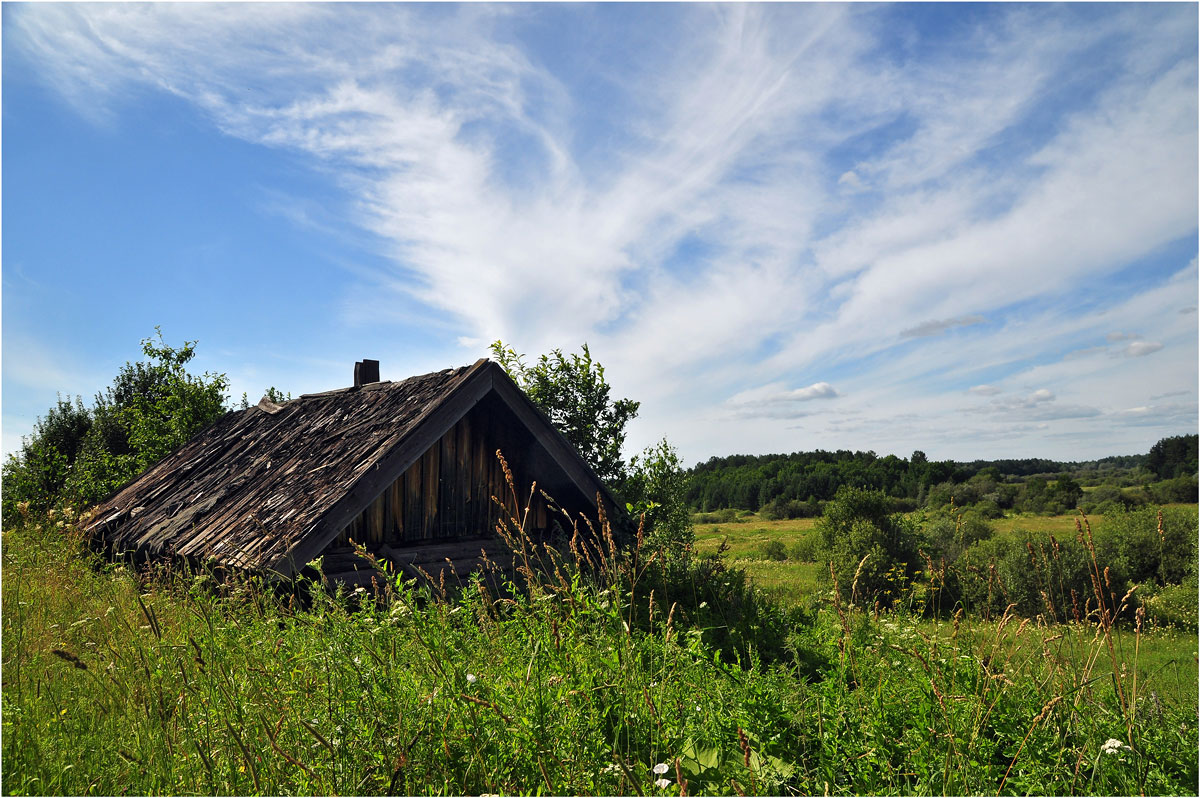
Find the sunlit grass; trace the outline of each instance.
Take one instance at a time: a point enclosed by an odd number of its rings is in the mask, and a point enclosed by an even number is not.
[[[1195,637],[1113,628],[1118,666],[1109,666],[1101,627],[1093,623],[1049,626],[1016,618],[939,620],[846,607],[814,595],[819,567],[809,562],[735,559],[768,594],[816,608],[791,620],[786,657],[765,661],[754,651],[730,659],[710,643],[737,606],[698,606],[694,624],[673,603],[634,588],[627,565],[612,566],[598,583],[547,575],[545,585],[501,595],[479,588],[443,598],[401,586],[391,596],[338,598],[318,589],[306,608],[245,583],[222,592],[204,577],[151,580],[89,560],[61,532],[28,528],[4,531],[3,630],[3,791],[10,794],[681,794],[683,778],[689,794],[1190,794],[1197,782]],[[1109,740],[1130,748],[1103,754]]]
[[[701,553],[714,553],[723,539],[727,539],[728,555],[732,558],[743,558],[761,555],[763,546],[771,540],[778,540],[788,547],[812,532],[817,519],[765,520],[754,514],[743,521],[721,524],[698,524],[694,527],[697,551]]]
[[[789,605],[800,606],[818,590],[818,576],[821,566],[815,563],[781,560],[757,559],[736,559],[731,562],[732,567],[744,569],[755,586],[761,589],[774,599]]]

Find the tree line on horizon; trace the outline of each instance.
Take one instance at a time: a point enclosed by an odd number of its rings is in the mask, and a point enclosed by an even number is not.
[[[1117,503],[1129,507],[1144,503],[1196,502],[1197,498],[1197,434],[1161,438],[1146,454],[1115,456],[1080,462],[1064,462],[1038,458],[961,461],[932,461],[919,449],[906,459],[891,455],[880,457],[874,451],[822,450],[781,454],[716,456],[687,470],[685,498],[693,512],[708,513],[723,510],[751,510],[772,518],[816,517],[842,486],[880,491],[891,498],[895,510],[914,510],[921,507],[938,508],[953,503],[960,508],[975,504],[985,515],[997,516],[1005,511],[1052,513],[1068,512],[1076,508],[1101,512]]]

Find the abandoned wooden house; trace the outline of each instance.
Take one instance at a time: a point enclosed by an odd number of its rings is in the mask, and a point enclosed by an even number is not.
[[[95,508],[89,531],[114,553],[142,559],[176,557],[213,566],[290,577],[320,555],[329,578],[360,585],[378,574],[351,547],[356,542],[404,572],[434,572],[450,559],[461,573],[476,565],[483,552],[490,557],[503,553],[493,531],[501,513],[523,510],[533,479],[538,487],[526,527],[532,533],[548,532],[556,522],[571,526],[540,497],[543,490],[576,519],[582,512],[595,519],[597,497],[611,513],[616,505],[611,494],[577,452],[497,364],[483,358],[471,366],[417,376],[399,382],[379,381],[378,360],[356,363],[354,386],[274,404],[265,397],[257,406],[227,414]],[[519,499],[514,502],[495,452],[502,451],[515,478]]]

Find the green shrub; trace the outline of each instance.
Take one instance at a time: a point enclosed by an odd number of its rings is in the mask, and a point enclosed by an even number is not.
[[[788,559],[797,562],[815,562],[818,549],[818,540],[816,534],[799,537],[788,549],[787,554]]]
[[[785,546],[780,540],[769,540],[762,548],[764,556],[768,559],[778,561],[784,561],[788,559],[788,554]]]
[[[1195,571],[1180,584],[1167,586],[1144,598],[1142,604],[1148,621],[1157,626],[1172,626],[1195,632],[1198,628],[1197,579]]]
[[[1155,502],[1164,504],[1171,503],[1196,503],[1198,499],[1198,492],[1197,477],[1193,476],[1181,476],[1156,483],[1150,486],[1151,499]]]
[[[838,588],[844,598],[853,601],[864,601],[869,604],[878,599],[895,597],[897,581],[909,580],[920,567],[919,549],[923,540],[915,524],[900,514],[890,512],[892,505],[890,497],[882,492],[843,486],[825,508],[825,512],[816,527],[823,559],[831,564]]]
[[[1075,539],[1059,540],[1054,536],[1014,530],[1012,534],[980,540],[966,550],[950,568],[948,590],[969,610],[987,617],[999,617],[1009,605],[1015,605],[1015,611],[1025,617],[1045,616],[1049,620],[1066,621],[1084,617],[1090,607],[1096,607],[1092,578],[1093,566],[1089,551]]]
[[[697,524],[706,524],[729,523],[734,522],[737,517],[737,510],[732,508],[725,508],[710,512],[694,513],[691,518],[692,523]]]
[[[821,503],[814,498],[807,501],[801,501],[797,499],[785,500],[781,497],[777,497],[761,507],[759,513],[765,520],[779,520],[815,517],[819,516],[821,511]]]
[[[1187,508],[1159,508],[1147,506],[1131,510],[1115,509],[1106,515],[1095,531],[1095,543],[1101,563],[1118,572],[1122,580],[1140,584],[1178,584],[1196,568],[1198,523],[1195,511]],[[1161,511],[1161,532],[1159,521]]]
[[[936,558],[943,558],[949,563],[956,561],[966,549],[978,542],[992,537],[994,531],[982,514],[972,510],[953,513],[938,513],[926,521],[922,531],[931,548],[930,555]]]
[[[127,363],[89,411],[77,397],[73,404],[62,399],[37,424],[16,455],[10,456],[3,466],[4,491],[3,514],[4,524],[14,523],[17,502],[27,502],[38,511],[65,502],[89,504],[99,501],[189,439],[194,433],[226,413],[225,396],[228,381],[224,374],[191,375],[184,366],[194,357],[196,341],[186,342],[179,349],[166,345],[159,330],[157,337],[141,341],[146,362]]]
[[[1084,494],[1079,506],[1086,513],[1090,515],[1105,514],[1118,504],[1124,505],[1125,501],[1120,487],[1113,484],[1103,484]]]
[[[627,476],[620,484],[619,491],[632,515],[644,519],[646,544],[650,549],[674,553],[690,547],[694,541],[694,534],[684,497],[685,481],[676,450],[664,439],[631,458]]]
[[[1002,509],[994,499],[983,498],[972,507],[978,515],[984,519],[995,520],[1003,517],[1004,513]]]

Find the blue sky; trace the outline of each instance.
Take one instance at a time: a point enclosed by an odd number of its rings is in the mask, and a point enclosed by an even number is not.
[[[3,449],[10,453],[59,393],[91,399],[160,324],[168,342],[199,340],[197,368],[229,374],[234,399],[275,386],[295,395],[349,384],[355,359],[379,358],[385,380],[472,362],[497,338],[529,354],[588,343],[618,394],[643,402],[627,442],[630,454],[666,435],[689,463],[724,454],[847,448],[960,459],[1037,456],[1073,460],[1146,451],[1160,437],[1197,431],[1197,6],[1193,4],[633,5],[3,4]]]

